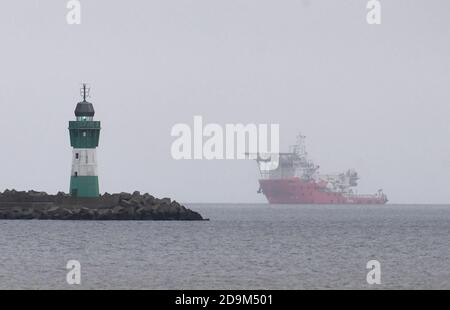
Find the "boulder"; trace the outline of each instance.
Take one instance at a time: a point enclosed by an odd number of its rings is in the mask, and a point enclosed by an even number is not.
[[[130,200],[132,196],[132,195],[128,193],[123,192],[119,194],[119,200]]]

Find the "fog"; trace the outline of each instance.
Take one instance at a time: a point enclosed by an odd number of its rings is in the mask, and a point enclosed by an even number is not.
[[[91,86],[91,101],[96,109],[96,119],[103,122],[98,152],[101,192],[140,191],[185,202],[265,202],[265,197],[257,193],[259,176],[255,162],[244,160],[173,160],[170,151],[172,142],[171,129],[177,123],[193,124],[193,115],[201,115],[205,123],[231,123],[280,124],[280,147],[286,151],[299,131],[306,135],[308,152],[324,174],[354,168],[361,175],[358,193],[374,193],[382,187],[392,203],[450,203],[450,55],[450,1],[404,0],[382,1],[382,25],[367,25],[365,0],[336,1],[332,0],[239,0],[82,1],[82,25],[68,25],[66,21],[66,0],[4,0],[0,5],[0,105],[3,113],[0,124],[1,160],[0,188],[35,189],[52,193],[69,190],[71,155],[67,121],[73,120],[75,105],[80,100],[79,89],[83,81]]]

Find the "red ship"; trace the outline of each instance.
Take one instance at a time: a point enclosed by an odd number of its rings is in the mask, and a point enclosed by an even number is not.
[[[280,153],[276,154],[278,158],[278,167],[275,169],[262,169],[262,165],[272,160],[264,159],[259,154],[256,158],[261,175],[259,193],[263,193],[266,197],[270,204],[384,204],[388,201],[387,197],[380,188],[376,194],[368,195],[362,195],[356,194],[352,188],[357,186],[357,181],[359,178],[357,172],[351,169],[345,172],[337,174],[322,175],[318,173],[319,166],[316,166],[312,161],[308,159],[305,144],[305,136],[299,135],[297,138],[297,143],[291,147],[289,153]]]

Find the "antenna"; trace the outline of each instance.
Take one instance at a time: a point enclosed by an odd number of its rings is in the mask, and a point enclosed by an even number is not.
[[[90,97],[90,89],[85,82],[84,84],[83,82],[82,87],[80,91],[81,96],[83,99],[83,101],[85,101],[87,100],[85,99]]]

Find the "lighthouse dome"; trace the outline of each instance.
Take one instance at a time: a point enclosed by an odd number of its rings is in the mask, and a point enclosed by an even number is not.
[[[77,104],[75,111],[75,116],[80,117],[93,117],[95,113],[94,107],[93,107],[92,103],[90,103],[86,101],[82,101]]]

